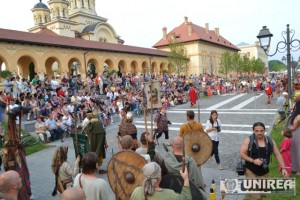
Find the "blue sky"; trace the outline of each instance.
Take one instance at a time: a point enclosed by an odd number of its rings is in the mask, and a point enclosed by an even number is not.
[[[300,1],[294,0],[253,0],[249,1],[239,0],[214,0],[206,1],[200,0],[196,1],[190,0],[181,1],[177,0],[153,0],[149,1],[141,0],[109,0],[103,1],[96,0],[96,10],[98,15],[107,18],[109,23],[114,27],[118,35],[120,35],[127,45],[146,47],[151,48],[156,42],[162,38],[162,29],[165,25],[169,31],[184,22],[184,16],[187,16],[192,23],[199,25],[203,27],[205,23],[209,23],[209,29],[220,28],[220,34],[234,44],[244,42],[252,44],[257,40],[256,36],[263,25],[267,25],[274,36],[272,39],[270,53],[274,52],[278,42],[283,40],[280,33],[286,29],[286,24],[289,23],[291,28],[295,30],[295,38],[300,39],[300,25],[299,14]],[[1,2],[0,23],[0,28],[19,30],[25,31],[34,25],[31,10],[38,0],[20,0],[16,1],[10,0]],[[300,55],[300,50],[297,52],[292,52],[293,58],[297,61]],[[269,59],[281,59],[284,54],[279,53]],[[43,4],[48,1],[42,0]]]

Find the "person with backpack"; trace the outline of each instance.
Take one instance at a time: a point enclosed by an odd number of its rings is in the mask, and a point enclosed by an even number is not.
[[[269,176],[269,166],[271,154],[274,153],[274,155],[282,169],[282,175],[286,177],[288,173],[286,168],[282,157],[273,139],[268,136],[265,136],[265,125],[261,122],[257,122],[253,124],[253,134],[248,137],[244,139],[240,149],[240,154],[241,158],[245,160],[245,165],[246,169],[245,174],[246,178],[254,179],[257,178],[265,178]],[[251,194],[248,199],[262,199],[262,194]]]

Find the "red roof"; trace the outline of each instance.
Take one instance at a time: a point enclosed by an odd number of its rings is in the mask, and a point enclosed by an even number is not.
[[[176,41],[181,42],[202,41],[215,44],[219,46],[221,46],[233,49],[238,51],[241,50],[220,35],[216,34],[215,30],[210,30],[206,31],[206,29],[197,25],[193,24],[190,22],[186,23],[182,23],[179,27],[174,28],[171,32],[167,34],[167,38],[165,41],[163,38],[156,43],[153,47],[157,47],[169,45],[169,41],[174,34],[175,32],[176,40]],[[190,36],[188,33],[188,24],[190,23],[192,27],[192,33]]]
[[[134,54],[147,55],[164,57],[168,57],[168,52],[155,49],[146,48],[117,44],[97,42],[98,41],[91,41],[75,38],[66,37],[60,36],[52,36],[40,34],[26,32],[4,29],[0,29],[0,42],[13,42],[25,44],[31,44],[48,46],[52,46],[66,48],[71,48],[89,50],[101,51],[116,52]]]
[[[59,35],[52,31],[46,28],[45,28],[40,31],[35,33],[38,34],[39,34],[51,36],[59,36]]]

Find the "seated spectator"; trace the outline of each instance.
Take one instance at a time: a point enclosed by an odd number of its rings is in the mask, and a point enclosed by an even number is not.
[[[32,108],[31,113],[28,113],[31,114],[32,112],[34,116],[34,120],[35,119],[39,116],[39,105],[37,100],[36,97],[32,96],[30,101],[29,101],[31,108]],[[29,116],[28,118],[30,119],[30,115]]]
[[[35,133],[38,134],[39,138],[45,143],[49,143],[50,142],[50,138],[51,136],[50,132],[46,130],[46,126],[44,122],[41,119],[41,117],[38,117],[35,125]]]
[[[77,157],[75,161],[74,167],[72,167],[70,163],[67,162],[68,152],[68,147],[66,146],[61,146],[56,149],[56,150],[54,154],[51,166],[52,171],[55,175],[55,187],[52,196],[54,196],[57,194],[57,190],[61,192],[62,192],[67,189],[68,183],[70,186],[73,182],[73,177],[75,177],[79,172],[79,168],[80,156]],[[60,187],[63,186],[63,188]]]
[[[64,130],[68,129],[66,128],[71,128],[73,123],[72,120],[72,118],[70,114],[69,113],[65,113],[65,114],[62,118],[62,123],[61,121],[60,127]]]
[[[30,115],[32,111],[32,108],[30,104],[29,97],[25,97],[24,100],[21,105],[22,105],[22,107],[26,108],[24,109],[29,109],[30,110],[27,115],[27,121],[31,120],[30,119]]]
[[[51,138],[52,141],[56,140],[60,138],[61,138],[61,136],[63,132],[63,130],[58,127],[56,121],[53,116],[54,115],[50,114],[48,119],[45,121],[46,129],[50,132]]]
[[[109,192],[110,190],[108,183],[103,179],[99,178],[96,177],[98,170],[98,159],[97,155],[93,152],[89,152],[83,156],[81,163],[82,165],[82,173],[78,174],[75,179],[74,182],[74,186],[78,186],[82,188],[84,191],[88,200],[110,200],[114,199]]]
[[[41,110],[39,112],[39,118],[43,119],[41,120],[43,121],[47,120],[45,119],[48,118],[50,114],[50,109],[49,111],[46,107],[46,103],[41,106]]]

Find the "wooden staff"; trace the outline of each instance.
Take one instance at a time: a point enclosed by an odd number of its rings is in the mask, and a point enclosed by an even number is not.
[[[147,113],[147,107],[146,103],[141,102],[145,105],[143,106],[144,110],[144,123],[146,134],[148,134],[147,119],[146,115]],[[146,98],[147,101],[147,99],[146,95],[145,91],[146,93],[145,89],[145,85],[143,91],[143,96],[144,98],[142,99]],[[148,146],[148,140],[146,136],[147,148]],[[144,101],[144,102],[148,102],[146,101]]]
[[[185,160],[185,147],[184,138],[183,141],[183,151],[182,164],[182,171],[184,174],[185,170],[185,165],[186,167]]]
[[[122,147],[120,138],[117,134],[116,139],[117,143],[120,151],[123,151],[123,147]]]
[[[200,123],[200,105],[198,100],[198,123]]]
[[[77,117],[75,113],[74,123],[75,121],[75,132],[76,146],[76,154],[78,158],[79,152],[78,137],[77,122]],[[77,106],[77,104],[74,109],[76,112]]]
[[[150,117],[151,115],[151,125],[150,138],[153,138],[153,106],[152,99],[153,85],[153,81],[151,76],[153,75],[151,73],[150,80],[150,93],[151,97],[150,98],[151,112]]]

